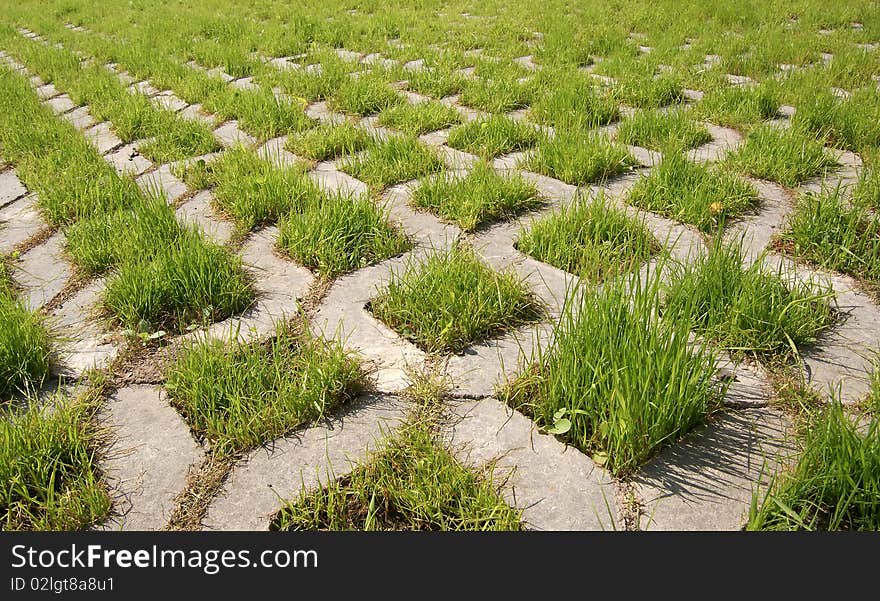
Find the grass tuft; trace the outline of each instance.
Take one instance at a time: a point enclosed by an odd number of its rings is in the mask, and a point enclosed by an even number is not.
[[[723,226],[728,220],[739,216],[756,205],[759,200],[755,188],[735,175],[719,168],[694,163],[678,152],[670,152],[665,155],[661,164],[653,169],[649,175],[638,180],[630,192],[629,203],[633,205],[695,226],[706,233]]]
[[[444,449],[435,442],[429,430],[421,424],[407,426],[366,464],[324,489],[308,494],[298,501],[288,504],[275,515],[271,528],[275,530],[416,530],[454,531],[463,530],[521,530],[520,513],[510,508],[499,498],[492,481],[463,467]]]
[[[694,332],[706,337],[726,349],[738,354],[747,353],[766,358],[796,356],[799,348],[815,341],[818,334],[832,325],[836,318],[829,301],[834,295],[830,289],[814,283],[803,283],[784,277],[781,270],[771,273],[765,271],[759,261],[743,268],[744,254],[740,245],[716,243],[709,254],[695,262],[680,267],[672,277],[665,299],[665,313],[683,319],[692,319]]]
[[[57,395],[44,407],[33,406],[25,411],[4,410],[0,416],[0,519],[1,530],[77,530],[86,528],[104,519],[110,513],[111,501],[95,463],[96,452],[102,443],[90,406]]]
[[[726,160],[730,166],[758,178],[775,181],[783,185],[792,187],[814,176],[823,176],[837,166],[837,162],[827,153],[820,141],[804,135],[793,129],[786,130],[765,125],[750,130],[742,147],[729,155]]]
[[[229,346],[217,340],[194,343],[185,348],[167,374],[166,386],[173,403],[196,434],[208,440],[214,453],[224,455],[246,451],[280,437],[303,424],[314,422],[357,395],[363,385],[360,365],[337,343],[327,343],[308,334],[294,334],[280,329],[271,341]]]
[[[717,359],[705,347],[689,345],[690,322],[686,319],[658,316],[660,281],[655,272],[644,281],[636,275],[611,281],[601,288],[586,289],[579,300],[577,292],[570,296],[549,344],[538,347],[533,366],[500,392],[508,404],[530,416],[541,427],[593,457],[594,461],[618,475],[628,474],[663,447],[673,443],[717,407],[723,391],[713,380]]]
[[[303,265],[318,272],[325,277],[331,277],[375,263],[408,250],[411,246],[405,235],[388,224],[386,214],[378,210],[369,199],[333,194],[299,212],[294,212],[281,221],[278,245],[280,249]]]
[[[582,185],[604,180],[629,170],[638,164],[622,145],[613,142],[603,135],[576,128],[571,130],[559,131],[552,137],[542,137],[534,153],[526,162],[526,168],[541,174],[558,179],[572,185]]]
[[[427,209],[441,217],[456,224],[464,231],[471,231],[484,224],[512,217],[524,211],[539,207],[542,202],[535,187],[519,175],[507,176],[499,175],[490,165],[480,162],[465,176],[453,176],[445,174],[425,179],[414,192],[411,202],[414,206]]]
[[[422,264],[409,263],[402,273],[393,272],[388,286],[370,301],[370,311],[400,334],[431,353],[457,352],[476,342],[537,318],[541,310],[525,286],[512,274],[495,272],[479,260],[472,250],[457,246],[450,250],[435,253]]]
[[[659,246],[645,226],[627,216],[623,210],[612,206],[603,194],[592,200],[579,199],[550,216],[535,223],[529,230],[521,232],[516,245],[518,250],[550,265],[577,275],[583,279],[596,282],[631,270],[648,259],[659,250]]]
[[[518,122],[503,116],[492,116],[487,118],[477,119],[453,128],[449,134],[447,144],[452,147],[462,151],[488,158],[507,153],[524,150],[535,144],[538,139],[538,133],[536,129],[524,123]]]

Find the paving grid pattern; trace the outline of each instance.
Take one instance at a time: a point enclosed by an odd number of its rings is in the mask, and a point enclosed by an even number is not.
[[[642,506],[639,527],[654,529],[739,529],[754,486],[790,452],[785,414],[769,405],[770,385],[759,365],[729,363],[736,377],[726,399],[730,412],[660,453],[637,473],[625,488],[585,455],[538,431],[532,421],[493,398],[493,385],[516,373],[537,342],[548,338],[553,328],[550,320],[519,329],[446,358],[444,368],[454,386],[443,438],[462,462],[477,467],[498,459],[496,468],[507,472],[502,496],[521,510],[527,527],[538,529],[605,529],[622,526],[622,509],[628,489]],[[377,391],[331,418],[248,454],[235,466],[202,521],[207,529],[265,529],[281,503],[350,470],[408,413],[399,393],[408,385],[407,369],[425,365],[426,354],[374,318],[363,306],[396,268],[461,240],[469,242],[493,269],[513,269],[558,316],[566,291],[578,278],[519,253],[513,246],[519,231],[579,197],[604,192],[631,215],[641,218],[676,257],[689,261],[707,250],[705,239],[692,228],[625,203],[630,187],[660,160],[660,154],[644,148],[628,147],[641,165],[636,171],[595,186],[578,187],[522,169],[520,161],[528,152],[497,157],[493,164],[500,173],[519,172],[536,186],[547,204],[538,211],[468,234],[408,205],[416,182],[402,182],[384,191],[391,218],[416,242],[411,252],[336,278],[311,316],[312,325],[327,337],[338,337],[375,368]],[[136,384],[117,390],[105,408],[105,418],[118,437],[104,467],[114,489],[117,512],[105,528],[156,529],[166,526],[176,498],[206,456],[158,385]],[[59,350],[63,375],[76,379],[89,367],[107,365],[124,344],[118,333],[105,331],[91,315],[104,283],[99,278],[64,294],[73,269],[63,254],[64,238],[60,231],[38,241],[45,228],[34,198],[10,169],[0,172],[0,253],[23,249],[14,274],[31,310],[46,310],[65,341]],[[880,346],[880,310],[850,277],[816,271],[771,253],[768,265],[783,264],[795,278],[820,278],[832,283],[845,319],[803,355],[810,382],[820,390],[839,389],[844,402],[857,401],[867,391],[871,352]],[[212,212],[210,190],[192,194],[172,173],[172,165],[154,165],[136,152],[141,140],[125,145],[113,133],[112,123],[97,123],[84,108],[4,53],[2,59],[29,77],[42,101],[84,134],[118,171],[133,176],[141,186],[160,186],[182,220],[197,223],[211,240],[228,243],[233,227]],[[211,326],[207,335],[248,340],[272,334],[274,321],[292,315],[317,280],[309,271],[272,253],[278,228],[268,227],[249,233],[239,250],[255,278],[260,301],[250,312]],[[791,210],[796,192],[856,179],[861,162],[857,155],[833,150],[843,166],[827,181],[812,180],[791,191],[769,182],[750,179],[760,193],[760,210],[728,226],[727,237],[745,236],[751,261],[762,253]],[[212,123],[213,116],[108,64],[131,89],[186,117]],[[284,149],[285,137],[260,143],[230,121],[218,124],[213,133],[224,147],[240,142],[288,163],[300,160]],[[707,123],[713,141],[688,153],[692,161],[716,161],[743,142],[739,132]],[[318,163],[309,174],[328,189],[366,190],[366,185],[341,171],[340,160]],[[453,169],[465,172],[477,158],[447,146],[445,130],[419,136]],[[367,69],[388,59],[339,49],[342,58]],[[319,102],[307,106],[307,115],[334,123],[346,118]],[[452,97],[441,99],[468,120],[482,115]],[[311,68],[295,62],[297,57],[263,58],[278,69]],[[208,71],[240,89],[257,85],[249,78],[236,79],[216,69]],[[367,116],[359,124],[381,136],[393,135]],[[531,72],[540,69],[528,55],[516,60]],[[40,44],[49,42],[26,29],[20,33]],[[410,103],[429,98],[403,91]],[[694,89],[685,96],[695,102],[702,94]],[[527,119],[523,110],[508,114],[513,119]],[[613,138],[616,124],[600,129]],[[731,77],[737,85],[749,85],[748,79]],[[419,61],[410,61],[406,69],[423,68]]]

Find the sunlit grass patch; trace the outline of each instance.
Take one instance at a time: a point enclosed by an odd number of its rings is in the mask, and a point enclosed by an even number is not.
[[[51,340],[42,318],[37,314],[31,312],[20,302],[16,300],[14,288],[7,275],[6,267],[0,256],[0,404],[17,391],[33,390],[45,380],[50,372],[52,351]]]
[[[786,186],[792,187],[814,176],[823,176],[837,166],[836,160],[830,156],[820,141],[804,135],[793,129],[787,130],[764,125],[757,127],[748,133],[744,145],[727,157],[726,162],[733,167],[758,178],[772,180]]]
[[[501,391],[501,396],[508,404],[529,416],[542,428],[591,456],[598,463],[618,475],[631,472],[663,447],[673,443],[718,407],[723,387],[715,383],[716,359],[706,347],[689,345],[690,320],[659,316],[660,282],[654,273],[645,282],[635,275],[610,281],[604,287],[587,289],[579,301],[576,294],[567,302],[551,343],[538,347],[532,366]]]
[[[780,106],[779,92],[774,86],[767,84],[762,84],[757,86],[740,86],[726,85],[709,90],[693,109],[698,116],[717,125],[722,126],[742,129],[757,125],[776,116]]]
[[[647,228],[641,223],[627,216],[623,210],[612,206],[603,195],[593,199],[580,199],[535,223],[528,229],[520,233],[516,245],[518,250],[541,261],[590,281],[596,282],[631,270],[648,259],[660,249]]]
[[[802,453],[793,469],[776,477],[766,494],[754,493],[749,514],[748,530],[850,530],[876,532],[880,529],[880,505],[876,502],[880,492],[880,417],[869,417],[866,426],[861,428],[855,423],[856,417],[848,414],[839,402],[832,402],[829,406],[811,410],[802,429]]]
[[[417,136],[428,132],[440,130],[457,124],[461,122],[461,118],[457,110],[451,107],[435,101],[413,104],[407,102],[394,105],[384,110],[379,116],[379,125],[396,129],[408,135]]]
[[[804,194],[799,197],[795,211],[789,216],[784,231],[780,234],[779,243],[782,249],[798,258],[823,267],[860,278],[874,285],[880,283],[880,220],[869,205],[859,203],[849,204],[838,189],[831,189],[818,194]]]
[[[492,157],[501,154],[524,150],[532,146],[538,141],[539,135],[535,128],[527,124],[502,116],[493,116],[486,118],[473,120],[452,129],[449,134],[447,145],[462,151],[486,157]]]
[[[626,144],[648,148],[655,150],[687,150],[701,145],[711,141],[712,137],[705,126],[697,122],[686,111],[674,111],[664,112],[656,111],[641,111],[621,122],[618,131],[618,140]]]
[[[366,183],[375,189],[382,189],[392,184],[417,178],[442,169],[443,164],[432,149],[417,140],[403,136],[392,136],[369,147],[364,154],[346,159],[341,167],[342,170]]]
[[[263,224],[274,223],[292,211],[300,211],[321,196],[320,187],[308,177],[302,165],[282,165],[271,158],[265,159],[239,145],[224,152],[215,160],[205,166],[205,176],[203,182],[213,186],[213,196],[222,211],[230,216],[239,228],[246,231]],[[199,173],[197,165],[192,171],[197,177]],[[190,184],[188,176],[183,177]]]
[[[3,530],[77,530],[87,528],[107,517],[111,508],[111,501],[95,461],[103,442],[89,405],[65,398],[58,394],[44,407],[34,406],[26,410],[10,409],[0,411],[0,524]]]
[[[600,181],[630,170],[638,164],[623,145],[611,141],[608,137],[594,132],[577,128],[563,131],[557,131],[554,137],[541,137],[533,155],[524,163],[526,168],[541,174],[558,179],[571,185],[582,185]]]
[[[527,107],[534,97],[534,88],[528,82],[524,83],[517,80],[508,78],[491,80],[475,79],[466,80],[459,98],[461,103],[472,108],[492,113],[504,113]]]
[[[370,303],[371,312],[404,337],[411,340],[429,352],[456,352],[474,343],[536,318],[540,310],[527,288],[514,274],[495,272],[478,258],[472,250],[457,246],[450,250],[435,253],[421,264],[410,262],[403,271],[393,273],[390,282]]]
[[[330,277],[367,266],[403,252],[411,246],[403,233],[389,225],[386,213],[376,208],[368,198],[334,194],[325,197],[319,202],[310,205],[300,212],[293,212],[281,221],[277,247],[301,264],[325,276]]]
[[[618,104],[612,93],[580,74],[563,71],[557,74],[559,80],[548,87],[544,94],[539,95],[529,109],[529,115],[539,123],[556,127],[566,127],[574,125],[581,127],[596,127],[610,123],[618,119],[620,114]]]
[[[757,205],[758,195],[754,187],[734,174],[720,168],[698,164],[689,161],[679,152],[666,153],[660,165],[655,167],[649,175],[638,180],[629,195],[628,202],[633,205],[695,226],[703,231],[709,232]]]
[[[294,334],[280,328],[275,338],[265,342],[229,345],[217,340],[194,343],[185,348],[168,371],[166,387],[174,405],[197,435],[208,440],[214,453],[223,455],[245,451],[280,437],[302,425],[319,419],[356,396],[363,386],[361,366],[337,343],[329,343],[308,334]]]
[[[465,176],[450,176],[445,174],[425,179],[414,192],[412,202],[414,206],[427,209],[443,218],[456,224],[465,231],[470,231],[486,223],[515,216],[521,212],[538,207],[542,202],[535,187],[519,175],[505,176],[499,175],[490,165],[480,162]]]
[[[338,88],[328,100],[328,105],[331,109],[351,114],[363,116],[378,113],[390,107],[404,102],[403,96],[394,91],[384,80],[375,76],[363,75],[345,82]]]
[[[290,151],[299,156],[317,161],[329,160],[350,154],[354,154],[369,147],[375,140],[373,136],[364,129],[346,121],[339,124],[324,124],[300,134],[289,136],[286,146]]]
[[[737,354],[746,353],[766,358],[794,356],[802,347],[815,341],[817,335],[831,326],[835,320],[835,313],[831,305],[833,291],[816,283],[801,283],[779,272],[768,272],[758,261],[747,267],[743,266],[744,257],[742,249],[734,244],[724,245],[717,243],[709,253],[695,262],[680,266],[673,275],[665,297],[665,314],[692,320],[694,331]]]

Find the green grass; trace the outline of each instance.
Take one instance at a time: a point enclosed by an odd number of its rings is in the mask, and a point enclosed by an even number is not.
[[[447,143],[450,147],[487,158],[503,154],[524,150],[534,145],[538,140],[538,131],[530,125],[501,116],[492,116],[471,121],[453,128],[449,133]]]
[[[461,118],[457,110],[451,107],[435,101],[414,104],[406,102],[398,104],[384,110],[379,116],[379,125],[393,128],[412,136],[417,136],[429,132],[448,128],[461,122]]]
[[[48,108],[42,106],[24,78],[0,66],[0,145],[5,160],[15,165],[17,175],[29,190],[36,193],[41,211],[51,225],[60,225],[128,206],[140,197],[137,186],[131,179],[118,176],[112,167],[99,156],[82,136],[70,125],[56,118]]]
[[[194,227],[182,228],[167,248],[157,249],[153,255],[121,264],[108,282],[104,296],[104,303],[114,321],[125,327],[140,331],[172,330],[181,332],[190,324],[217,321],[246,310],[253,302],[254,292],[241,267],[241,259],[220,246],[206,242]]]
[[[880,146],[880,92],[875,88],[867,88],[856,91],[850,98],[842,99],[835,96],[829,91],[811,91],[798,99],[797,110],[792,119],[792,127],[800,129],[810,135],[815,135],[830,145],[857,152],[867,149]]]
[[[326,197],[319,203],[314,203],[300,212],[294,212],[281,221],[278,242],[279,249],[303,265],[318,272],[325,277],[331,277],[375,263],[408,250],[410,245],[405,235],[389,225],[384,211],[379,211],[368,198],[334,194]]]
[[[576,72],[563,71],[554,74],[554,81],[543,94],[538,97],[530,107],[529,116],[538,123],[556,127],[569,127],[574,126],[586,128],[602,126],[617,120],[620,114],[618,104],[612,93],[600,87],[593,81]]]
[[[378,113],[390,107],[404,102],[404,98],[396,92],[383,80],[375,76],[363,75],[343,83],[328,100],[328,107],[337,111],[362,116]]]
[[[640,111],[633,116],[622,121],[618,130],[618,141],[630,145],[639,146],[655,150],[680,151],[691,149],[711,141],[712,137],[704,125],[697,123],[686,111],[672,111],[668,112],[654,111]]]
[[[0,263],[0,403],[8,399],[10,395],[39,387],[49,375],[51,364],[51,339],[40,316],[27,310],[23,304],[15,299],[15,291],[7,276],[5,264]]]
[[[205,241],[194,226],[183,226],[176,220],[173,209],[161,197],[143,201],[130,210],[119,211],[79,222],[68,229],[68,249],[75,260],[87,273],[98,274],[111,271],[102,301],[113,322],[138,331],[154,331],[160,329],[182,331],[191,323],[220,319],[245,310],[253,301],[253,291],[241,267],[241,260],[222,247]]]
[[[465,231],[472,231],[482,225],[498,220],[511,218],[522,212],[539,207],[543,202],[534,186],[519,175],[507,176],[499,175],[490,165],[480,162],[466,176],[454,176],[443,173],[423,180],[413,194],[412,203],[416,207],[426,209],[446,220],[454,223]]]
[[[505,78],[496,80],[466,79],[459,100],[463,104],[472,108],[492,113],[504,113],[527,107],[532,100],[534,93],[533,87],[528,83],[522,83],[514,79]]]
[[[802,429],[802,452],[794,468],[778,477],[765,495],[754,494],[749,514],[748,530],[850,530],[876,532],[880,529],[880,505],[876,502],[880,494],[880,421],[876,416],[871,418],[865,430],[861,432],[839,403],[835,402],[811,413]]]
[[[420,424],[407,426],[391,440],[363,466],[325,488],[309,494],[295,502],[287,503],[276,515],[270,527],[274,530],[363,530],[368,531],[385,530],[446,531],[473,530],[483,531],[502,530],[521,530],[520,513],[510,508],[499,498],[492,481],[463,467],[444,449],[434,442],[428,429]]]
[[[321,161],[335,159],[341,156],[357,153],[371,146],[375,141],[374,137],[364,129],[348,122],[337,124],[324,124],[298,135],[291,136],[286,145],[287,149],[299,156],[317,161]]]
[[[198,181],[193,182],[191,177],[183,177],[187,183],[214,185],[213,196],[221,212],[231,217],[241,231],[247,231],[261,225],[274,223],[292,211],[300,211],[308,205],[318,201],[321,196],[320,187],[308,177],[302,165],[289,166],[280,164],[274,160],[261,158],[255,153],[239,145],[222,153],[216,160],[205,166],[206,176],[200,176],[198,166],[193,172]]]
[[[196,435],[209,441],[215,454],[224,455],[242,452],[283,436],[301,425],[316,421],[357,395],[362,387],[362,372],[358,363],[338,343],[328,343],[307,334],[293,334],[280,329],[276,337],[266,342],[229,346],[218,340],[194,343],[185,348],[168,371],[166,387],[173,405],[179,410]]]
[[[305,115],[303,103],[291,102],[275,97],[271,90],[258,89],[254,90],[244,90],[225,88],[222,92],[205,100],[205,110],[215,113],[226,119],[236,119],[243,130],[262,140],[304,131],[314,126],[317,122]]]
[[[586,289],[582,300],[569,299],[554,332],[553,342],[538,348],[532,366],[503,390],[501,396],[507,403],[529,416],[542,428],[591,456],[598,463],[618,475],[628,474],[664,446],[671,444],[700,422],[718,406],[721,391],[712,379],[716,370],[716,358],[705,347],[691,348],[688,342],[690,323],[688,319],[660,318],[657,314],[660,298],[660,282],[655,272],[646,282],[635,276],[613,280],[603,287]]]
[[[796,356],[799,349],[815,341],[818,334],[832,326],[836,317],[829,301],[834,297],[831,289],[812,283],[801,283],[783,275],[782,271],[766,272],[759,261],[743,268],[743,249],[736,244],[724,245],[717,243],[705,257],[677,269],[667,289],[664,312],[678,319],[691,319],[694,331],[736,354],[751,354],[767,359]]]
[[[880,220],[869,207],[859,203],[850,204],[841,196],[841,190],[835,188],[818,194],[809,193],[799,196],[795,210],[788,218],[785,229],[780,235],[779,244],[783,250],[801,259],[822,267],[857,277],[875,285],[880,282]]]
[[[757,127],[749,132],[743,146],[728,156],[726,162],[732,167],[758,178],[774,181],[786,186],[792,187],[814,176],[823,176],[837,165],[836,161],[828,154],[820,141],[804,135],[793,129],[785,130],[766,125]]]
[[[731,219],[737,217],[758,204],[758,194],[753,186],[726,170],[690,162],[681,153],[673,152],[665,155],[661,164],[653,169],[649,175],[638,180],[632,189],[628,200],[630,204],[695,226],[705,232],[713,231]]]
[[[408,89],[417,93],[430,96],[437,99],[457,94],[464,88],[465,78],[455,72],[454,68],[448,67],[433,66],[428,68],[407,73]]]
[[[457,246],[450,250],[435,253],[421,264],[410,262],[402,272],[394,272],[388,285],[369,304],[374,315],[400,334],[429,352],[436,353],[457,352],[472,344],[534,319],[539,315],[540,309],[523,283],[510,273],[497,273],[483,263],[472,250]]]
[[[779,93],[772,85],[762,84],[758,86],[738,86],[726,85],[710,89],[696,105],[694,109],[697,116],[720,126],[742,129],[747,129],[762,122],[774,118],[777,114],[780,106]]]
[[[681,84],[677,77],[666,74],[662,74],[655,77],[636,77],[620,80],[614,87],[614,94],[622,103],[639,108],[658,108],[683,101],[683,94]]]
[[[540,174],[555,178],[572,185],[584,185],[604,180],[632,169],[637,163],[623,146],[610,140],[606,136],[577,128],[558,132],[552,137],[542,137],[534,153],[525,163],[526,168]]]
[[[442,169],[443,163],[429,147],[411,138],[400,136],[392,136],[370,147],[363,156],[352,157],[345,160],[341,169],[375,189],[382,189],[396,183],[417,178]]]
[[[0,416],[0,523],[1,530],[74,530],[85,529],[107,517],[111,508],[111,501],[95,461],[103,440],[93,417],[93,407],[57,395],[44,408],[32,407],[24,411],[14,409],[4,410]]]
[[[529,229],[521,232],[516,243],[518,250],[550,265],[577,275],[584,280],[597,282],[631,270],[650,258],[660,248],[645,225],[627,216],[624,211],[611,205],[603,194],[591,200],[578,199],[549,216],[537,222]]]

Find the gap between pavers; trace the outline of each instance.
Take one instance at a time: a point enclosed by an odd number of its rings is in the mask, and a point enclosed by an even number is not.
[[[189,471],[198,467],[204,457],[204,452],[192,437],[186,424],[174,408],[170,406],[162,389],[155,386],[132,386],[118,390],[108,401],[100,414],[104,426],[112,429],[114,440],[100,464],[111,486],[111,495],[114,501],[114,515],[99,528],[109,530],[158,530],[166,525],[175,506],[175,498],[185,488]]]
[[[780,410],[768,408],[727,412],[663,451],[640,470],[632,479],[636,495],[643,505],[640,517],[640,530],[740,530],[746,522],[748,509],[756,486],[764,488],[794,452],[789,435],[790,421]]]
[[[365,460],[369,452],[381,448],[384,438],[392,433],[405,419],[409,410],[409,404],[397,398],[376,395],[364,397],[354,402],[334,416],[252,452],[233,469],[222,490],[211,504],[204,519],[205,530],[268,530],[272,516],[287,502],[299,498],[304,491],[317,490],[354,469],[352,463]]]
[[[539,432],[531,420],[493,398],[479,400],[449,403],[452,418],[443,428],[443,438],[446,445],[463,464],[479,469],[494,462],[493,483],[503,484],[500,492],[508,503],[523,511],[523,520],[527,528],[541,530],[611,530],[621,523],[616,508],[616,491],[611,477],[575,448],[564,445],[551,436]]]

